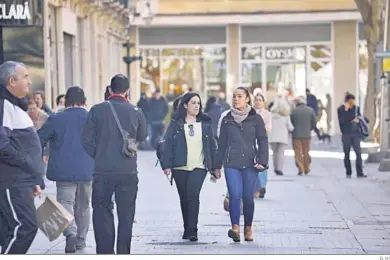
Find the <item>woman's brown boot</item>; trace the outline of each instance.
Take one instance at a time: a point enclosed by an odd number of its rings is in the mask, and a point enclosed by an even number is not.
[[[237,224],[233,225],[232,229],[229,230],[228,233],[229,238],[233,238],[231,239],[235,242],[240,242],[240,236],[239,225],[235,225]]]
[[[244,235],[245,241],[246,241],[250,242],[254,240],[253,237],[252,231],[252,227],[250,226],[245,226],[244,229]]]

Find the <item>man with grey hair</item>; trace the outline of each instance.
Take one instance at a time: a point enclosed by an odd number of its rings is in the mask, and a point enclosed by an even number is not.
[[[41,184],[45,169],[42,159],[42,151],[40,141],[32,121],[26,112],[28,103],[25,97],[29,91],[31,83],[27,69],[23,64],[12,61],[8,61],[0,65],[0,213],[2,221],[1,226],[1,233],[3,237],[1,253],[4,254],[26,254],[36,236],[37,230],[36,210],[34,203],[34,196],[40,195],[41,191],[40,183]]]
[[[291,121],[294,127],[292,134],[293,143],[293,147],[294,151],[296,164],[298,168],[298,175],[303,175],[303,173],[307,175],[310,171],[310,165],[311,161],[309,153],[310,149],[311,137],[311,132],[314,128],[316,123],[316,118],[315,113],[312,108],[306,105],[306,99],[304,96],[300,96],[295,99],[296,106],[293,110],[291,114]]]

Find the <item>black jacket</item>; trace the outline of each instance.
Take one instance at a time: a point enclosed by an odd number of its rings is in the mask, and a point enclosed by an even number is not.
[[[164,145],[161,161],[160,161],[162,169],[174,168],[178,167],[182,167],[187,165],[187,146],[185,134],[184,129],[184,119],[176,115],[174,115],[169,125],[164,137],[165,142]],[[211,120],[207,115],[203,114],[198,118],[198,122],[201,122],[202,126],[203,152],[205,160],[205,166],[208,171],[213,171],[213,164],[217,148],[212,129]]]
[[[241,124],[236,123],[233,119],[230,111],[222,120],[218,145],[218,150],[215,161],[214,168],[217,169],[221,169],[222,165],[228,168],[232,168],[239,169],[252,167],[256,164],[260,164],[265,167],[268,166],[269,155],[268,140],[264,122],[261,116],[257,114],[255,110],[252,108],[247,117]]]
[[[137,155],[133,158],[129,158],[122,154],[123,139],[117,125],[111,110],[107,102],[103,102],[92,107],[89,112],[87,122],[83,130],[81,140],[86,151],[91,157],[95,159],[94,174],[137,174]],[[147,136],[147,126],[145,118],[141,110],[124,100],[124,98],[115,96],[109,99],[118,115],[121,124],[124,130],[128,132],[130,136],[140,142],[144,141]]]
[[[160,99],[151,98],[149,102],[148,109],[149,107],[148,114],[148,121],[149,123],[158,122],[163,122],[169,111],[168,103],[165,99],[165,98],[161,97]]]
[[[0,87],[0,189],[8,189],[14,187],[29,187],[33,188],[36,185],[42,185],[43,177],[45,173],[45,167],[42,158],[42,150],[39,138],[32,121],[25,111],[25,107],[23,103],[23,99],[19,99],[11,95],[11,93],[3,87]]]
[[[350,135],[357,134],[356,129],[355,127],[354,129],[354,123],[351,121],[356,118],[354,117],[361,116],[360,109],[358,106],[354,106],[347,111],[345,111],[345,105],[341,105],[338,109],[337,111],[339,124],[341,132],[344,135]]]

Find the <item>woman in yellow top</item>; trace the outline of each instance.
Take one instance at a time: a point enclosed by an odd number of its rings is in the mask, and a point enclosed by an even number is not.
[[[197,93],[189,92],[182,97],[179,107],[173,116],[164,137],[164,146],[160,161],[162,169],[167,176],[171,174],[175,181],[179,195],[184,226],[184,233],[182,238],[192,241],[198,241],[198,236],[197,229],[199,210],[199,195],[207,172],[213,172],[212,167],[217,148],[212,129],[211,120],[207,115],[202,113],[202,105],[200,97]]]

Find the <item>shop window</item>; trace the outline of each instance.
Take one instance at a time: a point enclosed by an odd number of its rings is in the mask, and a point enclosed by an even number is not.
[[[141,55],[143,58],[140,64],[140,77],[141,75],[140,81],[141,93],[153,92],[155,89],[160,88],[160,66],[159,53],[159,49],[141,49]]]
[[[2,32],[4,61],[11,60],[21,62],[27,66],[29,70],[30,78],[32,82],[32,87],[31,92],[38,90],[45,90],[44,81],[45,83],[44,76],[45,71],[44,64],[43,31],[43,28],[39,27],[30,27],[18,28],[18,29],[3,27]]]
[[[197,91],[202,97],[206,98],[211,95],[215,95],[220,91],[226,91],[226,48],[204,47],[196,47],[194,48],[165,48],[160,50],[156,48],[155,49],[141,48],[141,55],[144,59],[141,63],[141,92],[151,92],[159,87],[170,102],[179,95],[183,94],[191,88],[193,91]]]
[[[262,66],[260,63],[242,62],[241,67],[241,85],[245,87],[249,88],[250,92],[253,93],[255,89],[262,88]]]
[[[262,57],[262,48],[260,47],[242,47],[241,50],[241,59],[244,60],[251,60],[260,61]]]
[[[316,59],[331,58],[331,46],[329,45],[314,45],[310,46],[310,54],[312,59]]]
[[[310,63],[310,79],[311,85],[310,89],[313,94],[317,97],[319,109],[317,110],[319,111],[317,119],[318,122],[317,125],[321,132],[330,133],[332,125],[332,102],[333,82],[332,77],[333,73],[332,64],[329,59],[328,61],[314,61]]]

